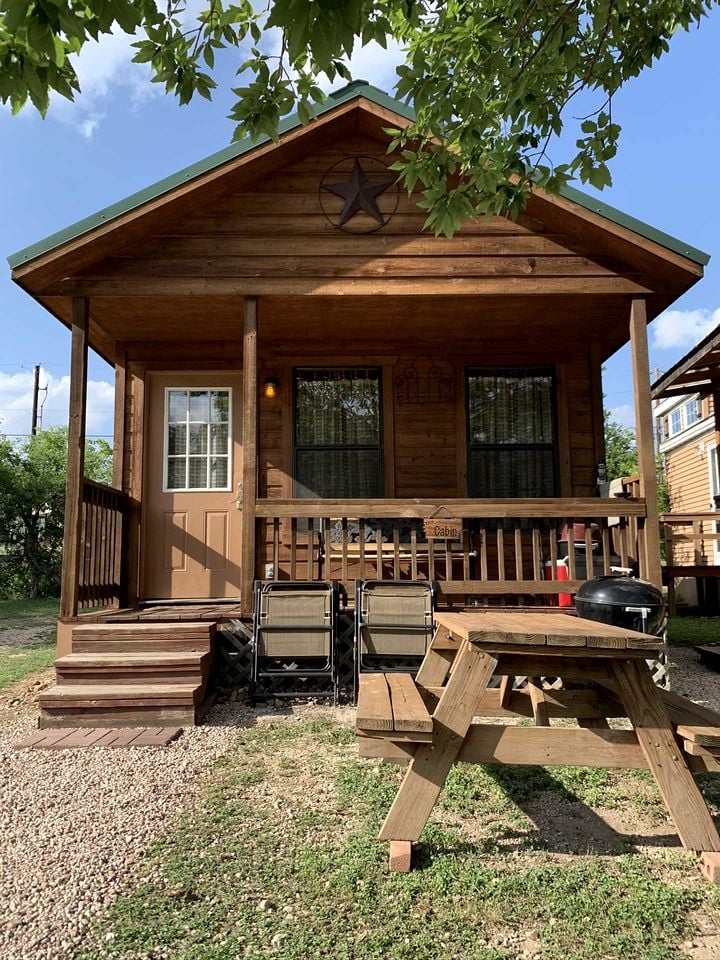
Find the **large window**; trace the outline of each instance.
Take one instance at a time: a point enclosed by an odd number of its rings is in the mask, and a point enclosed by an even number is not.
[[[380,370],[376,368],[364,369],[338,369],[317,368],[295,370],[295,496],[329,498],[377,498],[383,495],[381,399]]]
[[[165,433],[166,455],[165,490],[228,490],[230,482],[230,389],[188,389],[168,388],[166,392],[166,429]]]
[[[511,498],[551,497],[557,495],[556,436],[554,398],[554,379],[551,371],[535,369],[470,369],[468,373],[467,389],[469,438],[469,492],[472,497],[500,499]]]

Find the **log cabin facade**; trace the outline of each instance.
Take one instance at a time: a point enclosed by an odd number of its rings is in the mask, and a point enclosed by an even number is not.
[[[72,331],[70,439],[59,654],[73,654],[75,640],[97,620],[107,630],[133,610],[163,609],[157,620],[174,620],[170,601],[230,602],[235,616],[251,617],[255,581],[332,579],[344,583],[351,604],[356,579],[434,579],[440,605],[551,603],[617,562],[658,583],[661,579],[646,325],[702,276],[706,255],[571,189],[558,198],[535,192],[517,221],[498,217],[466,222],[451,240],[427,235],[418,193],[408,197],[392,181],[386,129],[409,123],[407,108],[360,81],[334,94],[308,126],[291,119],[276,142],[234,146],[10,258],[14,280]],[[604,455],[601,367],[628,340],[632,349],[640,472],[639,495],[618,502],[597,496]],[[106,488],[82,479],[88,347],[115,366],[114,486]],[[425,520],[455,522],[452,538],[427,538]],[[346,189],[371,184],[352,211]],[[556,580],[566,553],[569,580]]]

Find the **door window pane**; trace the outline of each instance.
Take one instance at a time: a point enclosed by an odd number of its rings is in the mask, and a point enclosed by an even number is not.
[[[168,459],[167,472],[167,489],[182,489],[186,487],[186,461],[185,457],[179,458],[174,457]]]
[[[189,428],[189,454],[207,454],[207,432],[208,428],[207,424],[190,423]]]
[[[505,369],[469,370],[468,375],[469,490],[471,497],[499,499],[526,497],[552,497],[557,493],[554,380],[550,370]]]
[[[227,489],[230,481],[230,389],[199,390],[173,389],[167,391],[166,444],[166,489],[171,490]]]
[[[186,421],[187,417],[187,390],[170,390],[168,394],[168,418],[170,422],[175,422]]]

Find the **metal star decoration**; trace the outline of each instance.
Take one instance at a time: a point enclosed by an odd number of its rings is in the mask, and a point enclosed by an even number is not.
[[[343,198],[345,202],[338,225],[341,227],[360,211],[364,211],[382,225],[386,222],[378,206],[377,197],[388,189],[395,181],[389,178],[384,180],[372,182],[368,180],[357,157],[354,163],[353,174],[348,182],[322,185],[322,189],[333,193]]]

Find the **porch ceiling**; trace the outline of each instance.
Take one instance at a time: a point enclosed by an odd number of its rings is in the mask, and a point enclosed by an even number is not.
[[[409,342],[426,342],[429,349],[442,348],[443,353],[464,352],[469,344],[504,343],[506,355],[529,350],[561,355],[565,345],[596,345],[604,360],[628,340],[629,296],[521,296],[487,297],[409,296],[301,297],[261,297],[259,301],[260,354],[299,355],[297,351],[342,354],[343,350],[366,345],[369,352],[389,353]],[[113,363],[118,342],[158,344],[198,343],[236,343],[239,355],[242,343],[243,301],[241,297],[211,296],[203,297],[107,297],[91,300],[90,347]],[[69,327],[73,300],[66,297],[40,298],[43,304]]]

